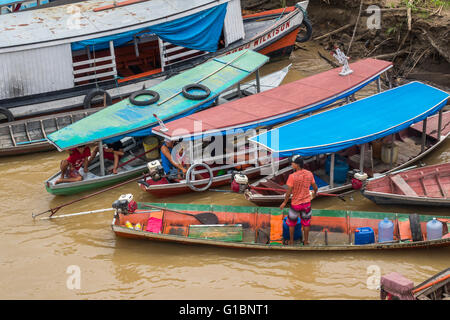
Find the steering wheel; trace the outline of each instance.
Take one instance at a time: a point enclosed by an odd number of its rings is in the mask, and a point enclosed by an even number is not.
[[[211,186],[213,178],[213,174],[211,169],[207,164],[203,163],[198,163],[189,167],[189,168],[186,173],[186,183],[190,189],[194,191],[199,192],[205,191]],[[204,187],[198,188],[193,185],[190,179],[192,170],[199,167],[203,167],[207,170],[209,174],[209,178],[208,182]]]

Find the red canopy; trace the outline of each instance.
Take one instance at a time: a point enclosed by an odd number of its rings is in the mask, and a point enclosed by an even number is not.
[[[256,124],[260,125],[264,122],[276,121],[280,122],[284,121],[290,116],[298,115],[299,111],[309,112],[315,107],[322,107],[338,99],[346,97],[375,79],[381,74],[392,67],[392,63],[387,61],[372,59],[364,59],[349,65],[354,72],[347,76],[340,76],[341,68],[337,68],[289,83],[273,89],[207,109],[165,124],[167,131],[162,131],[160,126],[153,128],[151,132],[172,140],[202,134],[211,134],[215,132],[247,127]]]

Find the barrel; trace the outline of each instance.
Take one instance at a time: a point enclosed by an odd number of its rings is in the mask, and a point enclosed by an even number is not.
[[[146,152],[153,149],[154,150],[147,153],[146,154],[146,158],[149,160],[154,160],[159,158],[159,147],[158,149],[159,144],[159,140],[154,136],[149,136],[145,138],[144,137],[143,143],[144,151]]]
[[[381,148],[381,158],[382,162],[386,164],[390,164],[391,162],[391,149],[393,148],[392,164],[393,163],[394,165],[397,161],[398,157],[398,146],[395,144],[389,143],[387,144],[383,144]]]
[[[427,225],[427,240],[432,240],[441,239],[443,234],[443,227],[442,223],[434,218],[428,222]]]
[[[343,157],[337,155],[335,158],[334,171],[334,183],[341,184],[345,183],[347,180],[347,175],[349,170],[349,166],[346,161]],[[326,160],[325,165],[326,174],[330,174],[331,160],[331,156],[328,156]]]
[[[393,236],[394,226],[393,222],[388,219],[389,218],[384,218],[384,220],[380,221],[378,227],[378,242],[394,241],[393,240]]]

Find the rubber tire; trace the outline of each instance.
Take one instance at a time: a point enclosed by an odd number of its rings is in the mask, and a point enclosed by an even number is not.
[[[203,163],[198,163],[196,164],[195,164],[190,167],[189,168],[186,173],[186,183],[188,187],[192,190],[196,192],[202,192],[207,190],[211,186],[213,178],[212,170],[211,169],[207,164]],[[209,180],[206,186],[202,187],[203,188],[198,188],[191,184],[190,177],[191,171],[197,167],[202,167],[206,168],[210,176],[209,175]]]
[[[103,97],[106,93],[106,105],[109,106],[112,104],[112,99],[108,92],[102,89],[92,89],[92,90],[88,92],[88,93],[85,97],[83,102],[84,108],[84,109],[88,109],[91,108],[93,98],[99,96]]]
[[[423,241],[423,237],[420,222],[420,216],[417,214],[412,214],[409,216],[410,228],[413,242],[419,241]]]
[[[305,26],[306,30],[306,35],[302,37],[300,37],[300,34],[297,34],[296,41],[297,42],[301,43],[306,42],[311,39],[312,33],[312,26],[309,20],[307,19],[303,19],[302,24],[303,25]]]
[[[135,92],[130,95],[129,99],[131,103],[137,106],[146,106],[157,102],[160,98],[160,96],[158,92],[151,90],[140,90]],[[150,95],[154,97],[150,100],[146,100],[142,101],[136,100],[137,97],[143,95]]]
[[[210,89],[206,86],[201,84],[190,84],[183,87],[182,92],[183,96],[191,100],[202,100],[207,98],[211,93]],[[188,91],[194,89],[199,89],[205,91],[205,93],[203,94],[197,95],[199,94],[190,94]]]
[[[6,118],[7,122],[11,122],[15,120],[15,119],[12,113],[7,109],[3,107],[0,107],[0,114],[3,114]]]

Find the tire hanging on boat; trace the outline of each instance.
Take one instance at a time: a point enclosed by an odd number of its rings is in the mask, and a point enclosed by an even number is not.
[[[15,120],[14,116],[13,115],[9,110],[3,107],[0,107],[0,115],[4,115],[7,121],[7,122],[11,122]],[[1,122],[1,118],[0,116],[0,120]]]
[[[304,25],[306,29],[306,33],[304,36],[300,36],[300,34],[297,34],[296,41],[297,42],[301,43],[306,42],[311,39],[312,33],[312,26],[310,22],[307,18],[304,18],[302,22],[302,25]]]
[[[196,100],[202,100],[207,98],[211,93],[210,89],[206,86],[201,84],[190,84],[183,87],[182,92],[183,96],[187,98],[187,99]],[[191,90],[201,90],[205,92],[204,94],[193,94],[188,92]]]
[[[108,92],[105,91],[105,90],[98,88],[94,89],[93,89],[90,91],[88,93],[85,97],[83,103],[85,109],[87,109],[91,108],[92,104],[94,98],[99,96],[104,98],[106,95],[106,106],[110,106],[112,103],[112,99]]]
[[[130,95],[129,99],[131,103],[137,106],[146,106],[152,104],[156,102],[160,99],[160,96],[158,92],[151,90],[140,90],[135,92]],[[152,96],[152,98],[148,100],[136,100],[137,96],[138,97],[143,95],[148,96]]]
[[[195,164],[190,167],[189,168],[186,173],[186,183],[188,187],[192,190],[197,192],[201,192],[205,191],[211,186],[213,178],[212,170],[211,169],[207,164],[203,163],[198,163],[196,164]],[[198,167],[202,167],[206,168],[209,174],[209,178],[208,182],[204,187],[200,188],[195,187],[192,183],[190,179],[191,173],[193,169],[194,169]]]

